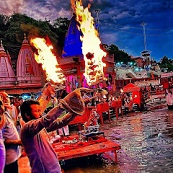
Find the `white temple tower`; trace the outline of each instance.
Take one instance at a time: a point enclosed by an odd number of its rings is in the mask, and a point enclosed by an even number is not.
[[[9,57],[7,53],[6,53],[2,44],[2,42],[1,40],[0,47],[0,87],[3,87],[5,84],[5,86],[9,86],[10,88],[10,86],[15,84],[16,78],[13,70],[12,67],[10,56]]]
[[[25,36],[23,41],[22,46],[19,53],[17,61],[17,82],[19,86],[42,86],[41,77],[41,69],[35,59],[34,56],[33,50],[31,48],[28,41]]]

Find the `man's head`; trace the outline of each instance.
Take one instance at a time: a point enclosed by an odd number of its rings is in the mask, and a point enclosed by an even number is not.
[[[28,101],[24,101],[21,106],[20,108],[21,112],[22,119],[26,122],[27,122],[33,119],[39,119],[37,118],[41,117],[41,110],[39,102],[35,100],[26,100]]]
[[[5,110],[11,109],[10,103],[10,99],[7,93],[5,92],[0,92],[0,101],[1,99],[5,108]]]
[[[0,92],[0,98],[3,102],[5,104],[10,104],[10,100],[7,93],[5,92]]]

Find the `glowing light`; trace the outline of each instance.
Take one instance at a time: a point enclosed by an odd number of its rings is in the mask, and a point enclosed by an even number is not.
[[[79,23],[80,24],[78,29],[83,33],[83,36],[81,37],[82,45],[82,52],[84,57],[85,63],[85,71],[84,75],[86,79],[88,85],[92,85],[104,80],[104,76],[103,69],[106,65],[106,64],[102,62],[102,58],[106,56],[106,52],[105,52],[100,48],[101,42],[98,36],[98,31],[95,29],[94,24],[94,20],[89,11],[89,5],[88,7],[84,9],[81,1],[75,1],[75,3],[73,2],[71,2],[74,12],[76,15],[76,19]]]
[[[38,50],[38,55],[36,54],[34,54],[37,62],[42,64],[42,69],[46,71],[47,80],[49,81],[53,81],[55,83],[61,84],[66,80],[61,68],[58,67],[59,64],[58,63],[56,57],[52,52],[53,46],[51,45],[48,46],[46,43],[46,40],[42,38],[38,38],[38,37],[30,40],[31,44]]]
[[[120,92],[123,93],[124,92],[123,89],[120,89]]]

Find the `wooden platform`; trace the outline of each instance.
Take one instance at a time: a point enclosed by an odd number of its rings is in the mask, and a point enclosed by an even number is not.
[[[114,157],[113,161],[116,163],[118,162],[117,157],[117,152],[115,152],[121,148],[120,145],[103,137],[100,138],[95,140],[91,140],[83,142],[78,142],[71,144],[69,142],[69,144],[61,142],[53,143],[53,147],[58,156],[59,160],[65,160],[77,158],[87,156],[104,153],[111,151],[114,153]],[[69,141],[71,141],[70,139]]]

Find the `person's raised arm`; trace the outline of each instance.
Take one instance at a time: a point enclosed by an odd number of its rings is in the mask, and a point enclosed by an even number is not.
[[[54,86],[49,83],[46,83],[42,90],[42,92],[39,98],[38,99],[39,102],[41,107],[41,112],[42,114],[45,110],[47,106],[51,99],[52,98],[55,96],[55,90]]]

